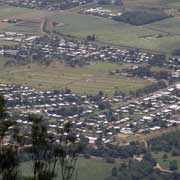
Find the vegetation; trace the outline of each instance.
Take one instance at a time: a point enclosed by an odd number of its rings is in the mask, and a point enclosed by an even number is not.
[[[180,156],[180,150],[179,152],[180,147],[180,143],[179,139],[180,135],[180,131],[178,130],[174,132],[171,132],[155,139],[150,140],[149,143],[151,147],[151,150],[154,151],[159,151],[170,152],[174,150],[178,150],[177,151],[179,154]]]
[[[107,163],[105,160],[97,158],[93,159],[81,158],[79,158],[77,162],[77,168],[78,180],[93,180],[91,179],[98,180],[104,180],[110,173],[111,175],[111,169],[114,167],[118,167],[121,162],[124,162],[118,160],[114,162],[116,163]],[[32,165],[32,162],[30,161],[28,162],[24,162],[20,164],[20,171],[21,171],[23,175],[28,175],[29,177],[33,173],[31,169]],[[60,176],[60,171],[59,171],[56,178],[54,179],[59,180]],[[60,166],[58,162],[57,167],[57,169],[60,169]]]
[[[140,180],[145,180],[152,179],[161,180],[178,179],[180,178],[180,174],[176,173],[167,173],[163,172],[158,169],[155,169],[156,163],[156,162],[151,156],[151,154],[145,154],[144,158],[140,161],[136,160],[131,160],[126,164],[122,164],[115,172],[115,169],[112,170],[112,173],[108,180],[125,180],[123,179],[130,180],[135,180],[133,179]]]
[[[148,24],[153,22],[162,20],[167,18],[169,17],[165,14],[161,13],[162,14],[153,12],[139,11],[133,11],[131,12],[126,12],[119,16],[117,16],[113,17],[114,20],[123,22],[128,23],[134,25],[141,25]]]
[[[140,26],[136,26],[121,22],[114,21],[110,19],[96,17],[79,14],[71,13],[60,14],[51,16],[52,21],[56,21],[65,25],[60,27],[56,26],[55,30],[63,34],[73,36],[77,38],[85,38],[89,35],[95,34],[96,38],[98,42],[108,43],[116,45],[134,47],[145,49],[153,50],[162,52],[171,53],[175,49],[179,47],[179,30],[177,27],[178,21],[179,23],[179,18],[170,18],[146,25]],[[173,34],[166,34],[170,32],[173,32]],[[166,27],[166,23],[171,25],[167,26]]]
[[[89,149],[85,150],[85,154],[86,156],[91,155],[99,157],[105,158],[105,159],[109,157],[110,158],[119,158],[126,159],[131,157],[131,159],[134,155],[138,155],[143,154],[146,152],[146,148],[145,148],[143,143],[133,142],[128,145],[124,146],[114,145],[109,144],[105,145],[99,145],[98,143],[98,147],[97,149],[91,148],[87,148]]]
[[[117,89],[127,93],[131,90],[139,89],[151,84],[151,81],[146,80],[137,78],[132,78],[116,77],[109,74],[109,72],[117,68],[117,64],[107,63],[101,63],[93,64],[89,66],[72,68],[61,64],[53,64],[53,63],[48,66],[44,66],[35,64],[26,66],[16,66],[4,68],[2,64],[0,74],[0,80],[3,82],[10,83],[10,82],[14,83],[25,84],[41,89],[59,89],[69,88],[76,93],[84,94],[83,93],[95,94],[103,89],[104,93],[109,95],[113,95],[114,91]],[[119,68],[127,66],[125,65],[119,65]]]
[[[47,127],[47,123],[43,117],[35,115],[30,115],[29,120],[32,124],[30,136],[28,140],[33,145],[29,147],[25,147],[24,144],[27,139],[24,137],[25,133],[23,134],[18,126],[13,122],[4,119],[5,115],[5,102],[3,98],[4,97],[0,97],[0,119],[1,117],[0,126],[0,177],[4,180],[22,180],[26,179],[37,180],[52,180],[56,177],[57,165],[58,160],[60,165],[61,179],[64,180],[71,180],[76,179],[75,172],[76,163],[78,154],[81,150],[81,147],[79,141],[77,141],[76,134],[73,133],[71,123],[67,122],[64,123],[64,128],[58,131],[59,143],[56,143],[56,139],[53,135],[48,133]],[[20,159],[23,153],[30,153],[33,163],[33,172],[31,176],[22,176],[19,169],[19,165]],[[12,131],[11,135],[13,139],[11,143],[5,144],[4,140],[8,132],[11,126]]]
[[[5,7],[7,8],[3,7],[1,8],[0,9],[0,18],[6,18],[19,15],[24,14],[30,12],[34,11],[33,10],[24,8],[14,7]]]

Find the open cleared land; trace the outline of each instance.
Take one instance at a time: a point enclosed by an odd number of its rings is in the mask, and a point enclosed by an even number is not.
[[[95,159],[96,160],[91,159],[87,159],[81,158],[78,161],[77,166],[78,176],[78,180],[103,180],[108,177],[111,173],[111,169],[116,166],[118,167],[119,163],[117,161],[115,164],[111,164],[107,163],[103,160]],[[26,163],[22,163],[22,173],[25,175],[30,175],[32,174],[31,167],[32,169],[32,165],[31,162],[24,162]],[[60,168],[59,166],[58,168]]]
[[[26,66],[22,66],[10,67],[5,68],[1,65],[0,74],[0,82],[13,83],[25,84],[41,89],[59,89],[68,88],[72,89],[75,93],[88,93],[92,94],[96,93],[101,90],[102,90],[109,95],[112,95],[116,89],[122,90],[124,92],[128,92],[129,90],[133,90],[137,89],[142,88],[147,85],[151,84],[151,81],[136,78],[118,77],[113,76],[108,73],[113,70],[114,70],[118,67],[116,64],[104,63],[100,63],[87,66],[82,68],[80,67],[73,68],[65,66],[61,64],[52,64],[48,67],[40,65],[35,64],[30,67]],[[119,66],[120,68],[125,66]]]
[[[98,41],[110,43],[118,45],[134,47],[160,51],[169,53],[173,50],[179,46],[180,48],[180,38],[179,34],[167,35],[166,29],[163,24],[164,21],[171,24],[171,28],[169,25],[167,31],[175,32],[175,29],[177,24],[178,18],[173,19],[169,18],[161,22],[161,21],[152,24],[152,28],[150,24],[142,26],[135,26],[120,22],[116,22],[112,20],[108,19],[90,16],[80,14],[70,13],[66,13],[62,14],[56,14],[55,16],[51,17],[53,21],[56,21],[65,25],[55,29],[64,34],[68,34],[80,38],[85,38],[87,35],[94,34],[97,36]],[[153,26],[159,26],[157,29]],[[163,29],[164,27],[163,32],[161,29],[161,25]],[[157,35],[161,37],[156,38]],[[145,38],[149,36],[151,38]]]
[[[8,7],[4,6],[6,7],[1,7],[0,10],[0,31],[8,31],[26,33],[41,33],[41,27],[44,19],[53,12],[46,11],[40,10],[31,9],[14,7]],[[19,19],[23,21],[21,23],[13,24],[12,24],[1,22],[2,19]]]

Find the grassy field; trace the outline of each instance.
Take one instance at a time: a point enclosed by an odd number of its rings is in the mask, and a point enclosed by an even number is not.
[[[179,34],[171,35],[167,35],[167,31],[176,32],[179,26],[177,24],[180,20],[177,18],[170,18],[164,21],[160,21],[156,23],[151,24],[142,26],[135,26],[127,24],[120,22],[116,22],[109,19],[102,18],[84,15],[73,13],[66,13],[62,14],[57,14],[50,18],[58,22],[64,23],[64,27],[59,27],[55,28],[62,33],[67,34],[80,38],[84,38],[90,34],[95,34],[98,41],[110,43],[118,45],[134,47],[160,51],[169,53],[173,51],[175,48],[180,47],[180,38]],[[161,35],[161,38],[153,38],[156,35]],[[166,23],[169,24],[166,28]],[[145,37],[152,37],[152,38],[147,38]]]
[[[13,7],[0,7],[0,19],[6,18],[14,16],[23,14],[28,13],[33,11],[34,10],[25,8]]]
[[[31,68],[27,66],[20,66],[3,68],[3,64],[0,69],[0,81],[7,83],[14,83],[25,84],[41,89],[61,89],[66,87],[72,89],[76,93],[81,93],[79,94],[88,93],[93,94],[98,92],[98,91],[102,90],[109,95],[112,95],[116,89],[126,92],[133,90],[138,89],[150,84],[150,81],[136,78],[116,77],[109,74],[109,72],[118,68],[121,68],[125,66],[119,66],[115,64],[105,63],[99,63],[95,64],[81,68],[80,67],[74,68],[68,67],[61,64],[52,64],[48,67],[40,65],[34,64]]]
[[[38,22],[40,23],[25,23],[21,25],[10,25],[2,30],[4,31],[17,32],[23,33],[27,34],[25,33],[31,33],[29,34],[33,33],[37,34],[35,33],[40,33],[40,24],[42,23]]]
[[[97,160],[99,159],[92,160],[94,159],[88,159],[80,158],[78,161],[77,165],[78,179],[79,180],[105,180],[110,174],[111,176],[111,169],[115,166],[119,167],[118,166],[119,164],[117,161],[115,164],[111,164],[107,163],[103,160]],[[25,175],[31,175],[32,173],[32,166],[31,162],[25,162],[27,163],[22,163],[21,168],[22,173]],[[59,179],[58,177],[57,179]]]

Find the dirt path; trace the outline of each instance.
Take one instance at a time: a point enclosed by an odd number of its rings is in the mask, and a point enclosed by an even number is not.
[[[172,173],[172,171],[165,169],[163,167],[162,168],[158,162],[155,168],[160,170],[160,171],[168,173]]]

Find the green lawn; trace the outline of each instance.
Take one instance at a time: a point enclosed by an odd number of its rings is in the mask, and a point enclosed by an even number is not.
[[[97,40],[103,42],[114,43],[112,44],[141,48],[154,50],[161,51],[169,53],[178,46],[180,47],[180,39],[178,35],[174,36],[166,36],[165,37],[166,33],[162,32],[155,28],[151,30],[151,23],[148,27],[147,25],[141,26],[135,26],[127,24],[120,22],[116,22],[110,19],[101,18],[97,17],[78,14],[72,13],[66,13],[62,14],[57,14],[51,18],[56,21],[64,23],[64,27],[59,27],[55,28],[62,33],[67,34],[80,38],[84,38],[90,34],[94,34],[97,36]],[[171,20],[169,19],[167,20],[170,25],[167,25],[168,30],[174,31],[179,30],[179,25],[176,24],[180,21],[177,19],[173,19]],[[153,36],[155,35],[161,35],[164,37],[155,39],[156,38],[149,39],[143,37],[149,36]],[[163,26],[163,21],[161,26],[161,24],[158,25],[166,32],[166,27]],[[152,24],[152,28],[153,28],[156,24]],[[160,20],[157,24],[162,22]]]
[[[7,83],[14,83],[27,84],[36,88],[45,89],[61,89],[66,87],[72,89],[76,93],[88,93],[92,94],[96,93],[101,90],[102,90],[109,95],[111,95],[114,93],[115,89],[119,89],[127,93],[129,90],[133,90],[141,88],[147,85],[151,84],[151,82],[147,80],[136,78],[116,77],[109,74],[110,71],[127,66],[125,65],[121,66],[116,64],[106,63],[99,63],[95,64],[81,68],[80,67],[74,68],[68,67],[61,64],[53,64],[48,67],[40,65],[34,65],[30,68],[27,66],[22,66],[3,68],[5,67],[1,66],[0,71],[0,81]]]
[[[105,180],[110,174],[111,176],[111,171],[112,167],[117,166],[118,168],[119,163],[117,162],[114,164],[107,163],[103,160],[93,159],[88,159],[80,158],[78,161],[77,165],[78,179],[79,180]],[[21,164],[21,170],[24,176],[25,175],[31,175],[32,173],[32,163],[30,162],[26,162]],[[59,169],[60,169],[59,165],[58,168]],[[59,179],[58,177],[57,180]]]

